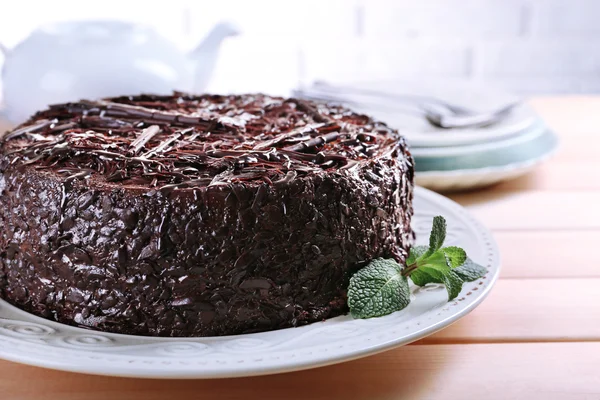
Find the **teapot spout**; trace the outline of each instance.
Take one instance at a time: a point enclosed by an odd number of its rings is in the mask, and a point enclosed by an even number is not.
[[[6,57],[9,53],[9,52],[8,48],[1,43],[0,44],[0,53],[2,53],[2,55]]]
[[[226,22],[221,22],[212,28],[208,34],[204,39],[190,54],[191,58],[195,59],[209,52],[216,51],[225,38],[238,35],[241,32],[233,24]]]
[[[221,22],[214,27],[197,47],[190,52],[189,56],[194,64],[194,85],[193,90],[198,93],[202,92],[205,88],[214,67],[216,63],[219,47],[225,38],[238,35],[240,32],[237,27],[230,23],[226,22]]]

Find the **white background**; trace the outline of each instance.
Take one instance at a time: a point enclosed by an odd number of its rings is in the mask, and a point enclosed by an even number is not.
[[[22,40],[38,25],[61,20],[112,18],[150,24],[183,49],[191,49],[216,22],[226,20],[235,22],[245,33],[224,43],[214,77],[209,89],[213,91],[262,91],[283,94],[300,84],[317,79],[340,81],[383,79],[436,80],[440,79],[480,81],[521,93],[600,93],[600,0],[295,0],[217,0],[207,1],[173,0],[166,1],[110,0],[92,2],[59,0],[49,1],[20,0],[0,3],[0,42],[10,48]]]

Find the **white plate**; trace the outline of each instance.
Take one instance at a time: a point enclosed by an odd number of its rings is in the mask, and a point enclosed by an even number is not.
[[[543,160],[537,160],[533,162],[522,163],[501,167],[495,167],[467,170],[445,171],[430,171],[417,174],[415,177],[417,184],[432,190],[439,192],[451,192],[468,190],[487,187],[505,181],[517,178],[530,172],[537,167],[538,162]]]
[[[447,244],[463,246],[473,260],[488,267],[489,271],[485,278],[466,284],[456,300],[448,303],[445,288],[437,286],[413,289],[413,300],[407,308],[385,317],[356,321],[347,315],[302,327],[262,333],[235,336],[185,339],[140,337],[102,333],[68,326],[38,318],[0,301],[0,357],[10,360],[43,367],[102,375],[162,378],[208,378],[259,375],[311,368],[361,357],[415,341],[448,326],[474,309],[488,293],[498,276],[500,263],[498,249],[489,231],[476,221],[458,204],[425,189],[417,188],[415,192],[415,216],[413,225],[419,242],[426,243],[433,216],[444,215],[448,222]]]
[[[539,137],[545,134],[549,129],[542,123],[535,124],[528,129],[512,136],[498,140],[489,141],[467,145],[444,147],[445,146],[423,148],[411,146],[411,154],[417,158],[436,158],[459,157],[470,156],[476,154],[480,154],[493,151],[497,153],[521,147],[537,141]]]
[[[493,125],[482,128],[448,129],[439,128],[432,125],[418,112],[417,101],[405,98],[408,96],[429,96],[480,112],[495,110],[519,100],[517,97],[501,90],[467,81],[419,81],[418,82],[396,81],[379,81],[347,84],[349,86],[365,90],[383,92],[390,96],[405,96],[404,100],[400,101],[389,98],[353,94],[345,96],[352,102],[366,104],[362,107],[350,106],[352,108],[373,116],[399,131],[405,137],[413,148],[426,147],[458,146],[493,141],[516,135],[541,120],[529,105],[522,104],[514,109],[508,117]],[[305,88],[306,94],[328,94],[317,86]]]
[[[449,156],[444,158],[432,157],[415,157],[416,169],[415,177],[417,184],[439,192],[457,191],[484,187],[521,176],[531,171],[551,156],[558,147],[558,137],[551,131],[545,130],[542,135],[538,135],[531,141],[505,148],[495,149],[489,149],[471,154]]]
[[[474,145],[457,148],[449,148],[453,151],[436,153],[432,152],[427,155],[411,150],[415,160],[415,167],[417,174],[432,171],[451,171],[477,169],[493,167],[503,167],[517,163],[529,162],[543,157],[553,152],[557,147],[559,143],[558,137],[551,131],[545,128],[526,135],[525,140],[517,140],[511,139],[503,141],[497,145]],[[445,149],[437,148],[432,150]]]

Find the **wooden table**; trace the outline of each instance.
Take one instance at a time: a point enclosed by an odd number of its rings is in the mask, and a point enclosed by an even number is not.
[[[253,378],[204,381],[161,381],[100,377],[53,371],[0,361],[0,399],[47,399],[51,400],[90,399],[184,399],[188,398],[301,399],[492,399],[600,399],[600,238],[600,97],[535,98],[531,103],[562,138],[560,150],[553,159],[528,176],[483,191],[452,195],[453,199],[466,206],[493,231],[501,249],[503,264],[500,280],[482,305],[469,315],[449,328],[416,343],[352,362],[300,372]]]

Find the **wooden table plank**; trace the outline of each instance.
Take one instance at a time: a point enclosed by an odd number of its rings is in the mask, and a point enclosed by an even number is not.
[[[585,137],[593,138],[598,136],[598,128],[600,125],[600,96],[557,96],[555,97],[548,97],[536,98],[529,100],[529,104],[541,115],[548,126],[565,137],[572,137],[576,136],[580,138]]]
[[[500,192],[489,190],[487,191],[473,192],[449,195],[449,197],[465,206],[488,227],[494,230],[533,230],[556,229],[570,230],[577,229],[600,229],[600,191],[546,191]]]
[[[511,279],[499,280],[488,297],[475,311],[451,326],[423,340],[423,343],[483,343],[506,342],[569,341],[600,341],[600,303],[598,299],[600,278],[588,279]]]
[[[561,160],[551,159],[537,167],[535,170],[519,178],[504,182],[487,189],[498,192],[515,191],[547,190],[554,191],[580,191],[593,190],[600,191],[600,178],[593,178],[600,173],[600,157],[593,160]],[[598,148],[600,152],[600,143],[598,143]]]
[[[600,277],[600,263],[589,262],[590,251],[570,251],[566,249],[594,249],[600,242],[600,230],[580,231],[559,231],[498,231],[493,234],[499,245],[502,262],[501,278],[565,278]]]
[[[592,138],[585,138],[567,137],[568,133],[561,133],[559,135],[561,139],[557,153],[554,155],[554,159],[559,162],[564,161],[570,161],[574,162],[583,161],[598,161],[598,154],[600,147],[600,138],[596,137]],[[593,174],[592,176],[583,176],[582,179],[586,177],[593,178]]]
[[[200,398],[239,399],[346,399],[429,399],[481,399],[492,400],[499,399],[590,400],[600,398],[600,343],[540,343],[536,344],[470,345],[419,345],[408,346],[356,361],[301,372],[261,377],[222,380],[174,381],[146,380],[100,377],[58,372],[4,362],[0,362],[0,391],[3,399],[20,400],[38,400],[43,392],[43,398],[67,400],[102,400],[137,399],[144,400]]]

